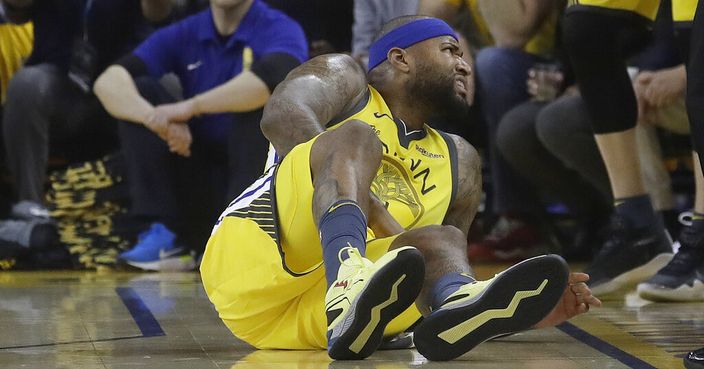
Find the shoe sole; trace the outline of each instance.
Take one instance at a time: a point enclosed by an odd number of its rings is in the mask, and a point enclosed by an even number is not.
[[[594,296],[602,296],[614,293],[621,290],[634,286],[640,282],[644,281],[657,273],[662,268],[669,263],[673,256],[673,253],[661,253],[642,266],[635,268],[620,275],[604,283],[590,287]]]
[[[691,286],[684,284],[676,288],[667,288],[659,285],[648,283],[643,283],[639,284],[637,289],[638,293],[641,298],[656,302],[685,302],[704,301],[704,285],[701,281],[697,280]]]
[[[376,271],[364,289],[358,296],[350,310],[353,319],[348,323],[348,318],[340,324],[349,324],[348,328],[328,348],[328,353],[331,358],[337,360],[353,360],[364,359],[373,353],[381,344],[385,327],[393,319],[412,305],[419,294],[422,287],[425,273],[425,263],[421,252],[414,248],[400,248],[394,259]]]
[[[444,310],[439,310],[422,321],[414,331],[414,338],[417,351],[430,360],[439,361],[451,360],[469,351],[479,344],[495,337],[513,333],[531,328],[551,312],[561,297],[568,283],[569,270],[565,260],[556,255],[546,255],[529,259],[515,265],[495,277],[480,295],[473,299]]]
[[[195,269],[196,265],[195,261],[191,256],[185,255],[184,256],[174,257],[152,262],[139,262],[124,260],[123,258],[123,262],[133,267],[149,271],[190,271]]]

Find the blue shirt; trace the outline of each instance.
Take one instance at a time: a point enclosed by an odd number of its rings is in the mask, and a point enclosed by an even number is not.
[[[232,36],[220,36],[215,27],[210,8],[165,28],[156,31],[135,50],[134,54],[146,63],[149,75],[158,78],[167,73],[172,72],[178,76],[182,85],[184,98],[189,98],[223,84],[242,72],[246,55],[245,49],[251,50],[252,63],[268,54],[282,52],[290,54],[303,63],[308,57],[308,47],[302,28],[294,21],[280,11],[272,9],[260,1],[255,0]],[[194,134],[204,133],[206,137],[219,141],[223,140],[233,119],[231,114],[211,114],[202,116],[197,123],[190,125]]]

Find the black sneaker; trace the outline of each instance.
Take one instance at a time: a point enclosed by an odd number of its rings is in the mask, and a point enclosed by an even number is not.
[[[684,359],[685,368],[690,369],[704,369],[704,348],[690,352]]]
[[[666,266],[660,270],[653,277],[638,285],[638,293],[643,298],[654,301],[699,301],[704,300],[704,233],[697,234],[689,226],[683,228],[679,238],[680,247],[678,252]]]
[[[498,274],[492,279],[467,284],[448,297],[441,306],[418,324],[414,331],[414,341],[418,352],[428,359],[436,361],[450,360],[460,356],[469,351],[479,344],[489,339],[529,329],[539,322],[552,311],[560,299],[568,283],[569,273],[568,264],[558,255],[543,255],[526,260],[513,266]]]
[[[629,225],[626,219],[615,214],[611,219],[611,233],[604,245],[585,272],[591,276],[588,284],[595,296],[605,295],[636,284],[652,276],[672,259],[672,242],[666,231],[649,228],[634,228]]]

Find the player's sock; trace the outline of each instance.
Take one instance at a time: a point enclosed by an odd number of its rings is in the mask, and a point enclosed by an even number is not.
[[[328,287],[336,280],[340,264],[339,255],[342,248],[350,246],[357,248],[361,256],[365,256],[366,245],[367,220],[361,209],[355,201],[351,200],[340,200],[332,205],[321,218],[318,225],[323,251],[323,259],[326,271],[326,278]],[[342,253],[345,258],[347,253]]]
[[[692,223],[690,227],[696,234],[700,234],[704,233],[704,214],[696,212],[694,212],[691,218]]]
[[[628,220],[630,225],[637,229],[649,227],[658,223],[657,215],[655,214],[649,195],[646,194],[615,200],[615,212]]]
[[[431,292],[432,301],[431,302],[431,307],[434,311],[441,306],[450,295],[459,289],[463,285],[474,282],[476,280],[467,274],[452,272],[454,273],[449,273],[440,278],[435,284]]]

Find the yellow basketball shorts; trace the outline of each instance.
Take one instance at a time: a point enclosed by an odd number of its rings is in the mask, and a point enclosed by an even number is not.
[[[655,20],[660,4],[660,0],[570,0],[570,5],[584,9],[588,9],[594,7],[595,9],[602,8],[614,10],[621,10],[635,13],[651,20]],[[678,22],[690,22],[693,20],[698,0],[672,0],[672,7],[673,21]]]
[[[262,226],[256,216],[249,217],[224,214],[208,242],[201,266],[201,275],[206,292],[226,326],[240,339],[260,349],[323,349],[327,347],[324,301],[327,287],[322,259],[322,249],[312,213],[313,186],[310,171],[309,155],[315,139],[297,146],[280,163],[274,176],[272,190],[275,194],[274,212],[278,219],[278,231],[274,237],[271,231]],[[385,335],[392,336],[405,330],[420,318],[420,312],[413,306],[391,322],[386,328]],[[394,239],[396,236],[368,241],[366,256],[371,260],[376,260],[386,253]],[[267,213],[260,208],[256,213]],[[232,211],[240,215],[242,210]]]

